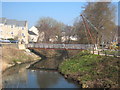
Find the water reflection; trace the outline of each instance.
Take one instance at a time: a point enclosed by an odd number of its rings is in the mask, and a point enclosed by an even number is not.
[[[43,71],[39,72],[37,72],[36,76],[37,74],[37,81],[39,85],[39,87],[44,88],[46,87],[47,88],[54,86],[56,83],[57,85],[58,80],[59,82],[60,77],[57,72]]]
[[[23,85],[27,83],[28,79],[27,70],[25,68],[26,64],[21,64],[23,65],[18,65],[9,69],[8,71],[3,74],[3,78],[1,79],[3,79],[3,83],[4,87],[9,87],[7,88],[12,87],[18,88],[19,84],[22,84],[23,84]],[[16,83],[16,81],[17,81],[17,82]],[[19,82],[20,82],[21,83],[19,83]]]
[[[27,70],[24,68],[19,66],[19,70],[17,70],[14,68],[11,69],[14,70],[10,72],[12,72],[12,74],[8,74],[7,72],[7,75],[4,75],[3,80],[3,84],[5,88],[76,88],[80,87],[76,84],[72,82],[67,81],[66,79],[57,72],[55,71],[48,71],[34,70],[36,71],[31,70]],[[13,71],[15,70],[15,72]]]

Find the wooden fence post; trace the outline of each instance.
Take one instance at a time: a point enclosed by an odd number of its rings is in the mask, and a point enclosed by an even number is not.
[[[93,49],[93,55],[94,53],[94,47]]]
[[[107,56],[106,50],[105,52],[105,56]]]
[[[99,49],[98,51],[98,56],[99,54]]]
[[[116,56],[115,52],[114,54],[113,54],[115,58]]]

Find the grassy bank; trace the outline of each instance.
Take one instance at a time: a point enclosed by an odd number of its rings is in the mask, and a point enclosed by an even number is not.
[[[119,62],[119,58],[109,57],[102,56],[90,54],[89,52],[83,51],[85,52],[81,52],[77,55],[69,59],[67,59],[59,66],[59,70],[66,78],[70,78],[76,80],[74,81],[78,81],[81,85],[82,84],[83,89],[84,88],[112,88],[110,87],[114,88],[117,88],[118,86],[118,79],[119,75],[118,77],[119,65],[118,67]]]
[[[2,59],[1,57],[2,61],[2,70],[4,70],[9,67],[15,65],[16,63],[20,64],[18,63],[23,63],[31,61],[34,61],[39,59],[41,58],[36,55],[28,51],[22,50],[17,49],[17,48],[6,46],[2,46],[0,49],[2,52]]]

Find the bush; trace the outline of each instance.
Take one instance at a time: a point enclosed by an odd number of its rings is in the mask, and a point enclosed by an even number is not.
[[[6,40],[15,40],[13,38],[9,38]]]

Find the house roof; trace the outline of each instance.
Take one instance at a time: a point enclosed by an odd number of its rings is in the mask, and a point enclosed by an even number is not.
[[[22,27],[26,26],[26,21],[18,21],[14,19],[12,19],[0,18],[0,23],[7,25],[13,25],[17,26]]]
[[[38,35],[34,33],[35,32],[29,31],[27,32],[31,35]]]

